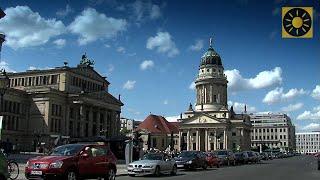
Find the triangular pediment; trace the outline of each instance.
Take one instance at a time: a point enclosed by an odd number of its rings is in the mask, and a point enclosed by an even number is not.
[[[181,122],[181,124],[217,124],[224,123],[226,122],[222,120],[208,114],[204,113],[199,113],[201,114],[197,114],[191,117],[183,119]]]
[[[71,71],[77,74],[78,74],[89,77],[89,78],[94,79],[101,82],[105,82],[105,83],[109,84],[109,82],[97,72],[93,69],[93,67],[85,65],[79,65],[75,68],[72,68]]]

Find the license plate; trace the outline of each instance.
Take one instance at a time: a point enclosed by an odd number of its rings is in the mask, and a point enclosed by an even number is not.
[[[42,171],[31,171],[31,175],[42,175]]]
[[[184,165],[177,165],[178,168],[184,167]]]
[[[137,172],[141,172],[143,170],[139,168],[136,168],[132,171]]]

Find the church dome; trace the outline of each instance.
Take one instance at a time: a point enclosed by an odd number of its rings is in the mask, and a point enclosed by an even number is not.
[[[200,66],[209,65],[222,65],[222,62],[220,57],[218,53],[216,52],[215,51],[212,47],[211,45],[201,58],[201,62]]]

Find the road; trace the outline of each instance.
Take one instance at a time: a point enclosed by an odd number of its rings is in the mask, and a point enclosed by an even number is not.
[[[293,157],[284,159],[277,159],[269,161],[263,161],[259,164],[252,164],[246,165],[217,168],[213,168],[206,170],[187,171],[183,170],[179,170],[176,176],[169,176],[165,175],[158,177],[147,176],[143,177],[136,177],[120,176],[115,179],[120,180],[139,180],[156,179],[189,180],[194,180],[198,179],[205,180],[246,180],[288,180],[286,179],[295,180],[320,180],[320,171],[317,170],[317,163],[315,158],[311,156],[297,156]],[[20,174],[19,178],[20,180],[25,179],[23,174]]]
[[[258,180],[256,179],[263,180],[320,180],[320,171],[316,170],[317,166],[315,158],[311,156],[298,156],[284,159],[277,159],[270,161],[264,161],[259,164],[253,164],[231,167],[224,167],[217,169],[215,168],[206,170],[190,171],[186,171],[182,170],[178,172],[177,176],[162,176],[158,179],[188,180],[199,180],[197,179],[206,180]],[[157,179],[156,177],[131,177],[125,176],[123,177],[118,177],[117,180],[136,180]]]

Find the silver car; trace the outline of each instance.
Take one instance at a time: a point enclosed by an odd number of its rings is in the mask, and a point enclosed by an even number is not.
[[[130,176],[141,175],[153,175],[158,176],[162,173],[176,175],[177,171],[177,166],[175,160],[171,158],[167,155],[162,153],[151,153],[144,155],[145,156],[141,160],[130,163],[127,168],[129,177]]]

